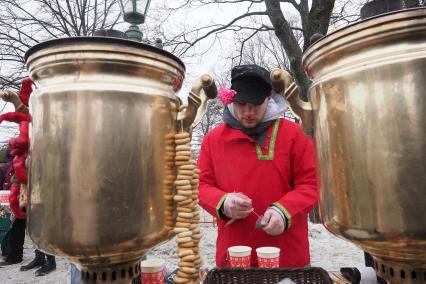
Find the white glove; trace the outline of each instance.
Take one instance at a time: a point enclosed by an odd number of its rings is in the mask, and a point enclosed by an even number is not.
[[[251,213],[252,209],[252,203],[251,199],[242,193],[229,193],[227,195],[223,205],[223,212],[228,218],[235,219],[241,219],[246,217]]]
[[[265,211],[265,212],[261,221],[261,224],[265,226],[262,228],[267,234],[272,236],[276,236],[284,232],[286,225],[286,220],[283,214],[278,208],[270,207]]]

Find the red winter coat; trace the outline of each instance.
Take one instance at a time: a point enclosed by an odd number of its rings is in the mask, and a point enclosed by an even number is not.
[[[199,186],[199,202],[202,207],[218,219],[218,234],[216,252],[216,265],[220,267],[229,266],[227,259],[227,248],[236,245],[243,245],[252,247],[252,267],[257,267],[257,262],[255,249],[262,246],[274,246],[280,248],[280,267],[304,267],[310,264],[308,235],[307,214],[317,203],[316,168],[314,149],[311,139],[304,135],[298,125],[285,119],[280,119],[269,128],[265,144],[267,148],[258,148],[263,153],[258,153],[254,141],[240,130],[232,129],[224,123],[207,134],[203,141],[198,164],[201,171]],[[224,226],[229,219],[220,219],[219,210],[228,192],[242,192],[253,200],[253,209],[259,214],[264,214],[267,208],[273,204],[280,208],[289,220],[286,231],[278,236],[270,236],[260,229],[254,229],[257,218],[253,213],[244,219],[240,219],[229,225]]]

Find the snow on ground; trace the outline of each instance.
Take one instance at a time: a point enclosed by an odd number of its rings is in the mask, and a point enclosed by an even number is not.
[[[340,267],[363,266],[364,262],[362,251],[351,243],[336,237],[328,232],[321,224],[309,224],[309,235],[311,250],[311,265],[321,267],[329,271],[338,271]],[[19,271],[20,264],[0,268],[0,284],[22,284],[26,283],[39,284],[70,284],[70,272],[69,263],[66,259],[57,257],[57,270],[46,276],[40,277],[34,277],[34,270],[23,272]],[[215,242],[217,233],[215,228],[210,224],[201,224],[201,229],[204,235],[200,246],[205,268],[214,268]],[[173,270],[177,267],[178,259],[176,252],[177,246],[174,239],[155,248],[149,253],[148,257],[158,257],[166,260],[166,265],[168,270]],[[24,265],[33,259],[34,246],[27,235],[24,250]]]
[[[311,253],[311,265],[314,266],[321,267],[328,271],[339,271],[341,267],[364,267],[364,255],[362,250],[350,242],[340,238],[328,232],[322,224],[311,224],[310,222],[309,227],[310,253]]]
[[[46,276],[40,277],[34,277],[34,270],[26,271],[24,272],[19,270],[20,266],[29,263],[34,257],[34,251],[35,247],[27,235],[25,239],[24,250],[24,258],[22,263],[8,266],[0,267],[0,284],[28,284],[32,283],[43,284],[70,284],[70,274],[69,261],[63,258],[56,257],[57,269]]]

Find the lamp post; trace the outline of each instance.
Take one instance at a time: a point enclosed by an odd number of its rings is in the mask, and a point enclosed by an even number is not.
[[[151,0],[120,0],[121,9],[124,17],[124,21],[130,23],[130,27],[126,32],[128,39],[140,42],[142,41],[142,33],[137,25],[144,23],[146,14]]]

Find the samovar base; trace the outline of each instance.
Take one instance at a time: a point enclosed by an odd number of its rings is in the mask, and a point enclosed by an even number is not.
[[[114,264],[110,266],[104,266],[82,267],[81,270],[81,278],[85,284],[105,283],[124,284],[128,284],[135,278],[139,276],[141,272],[140,267],[140,260],[119,264]]]
[[[426,284],[426,269],[423,265],[416,263],[402,263],[384,259],[374,257],[374,268],[378,276],[379,276],[387,281],[391,284]]]

